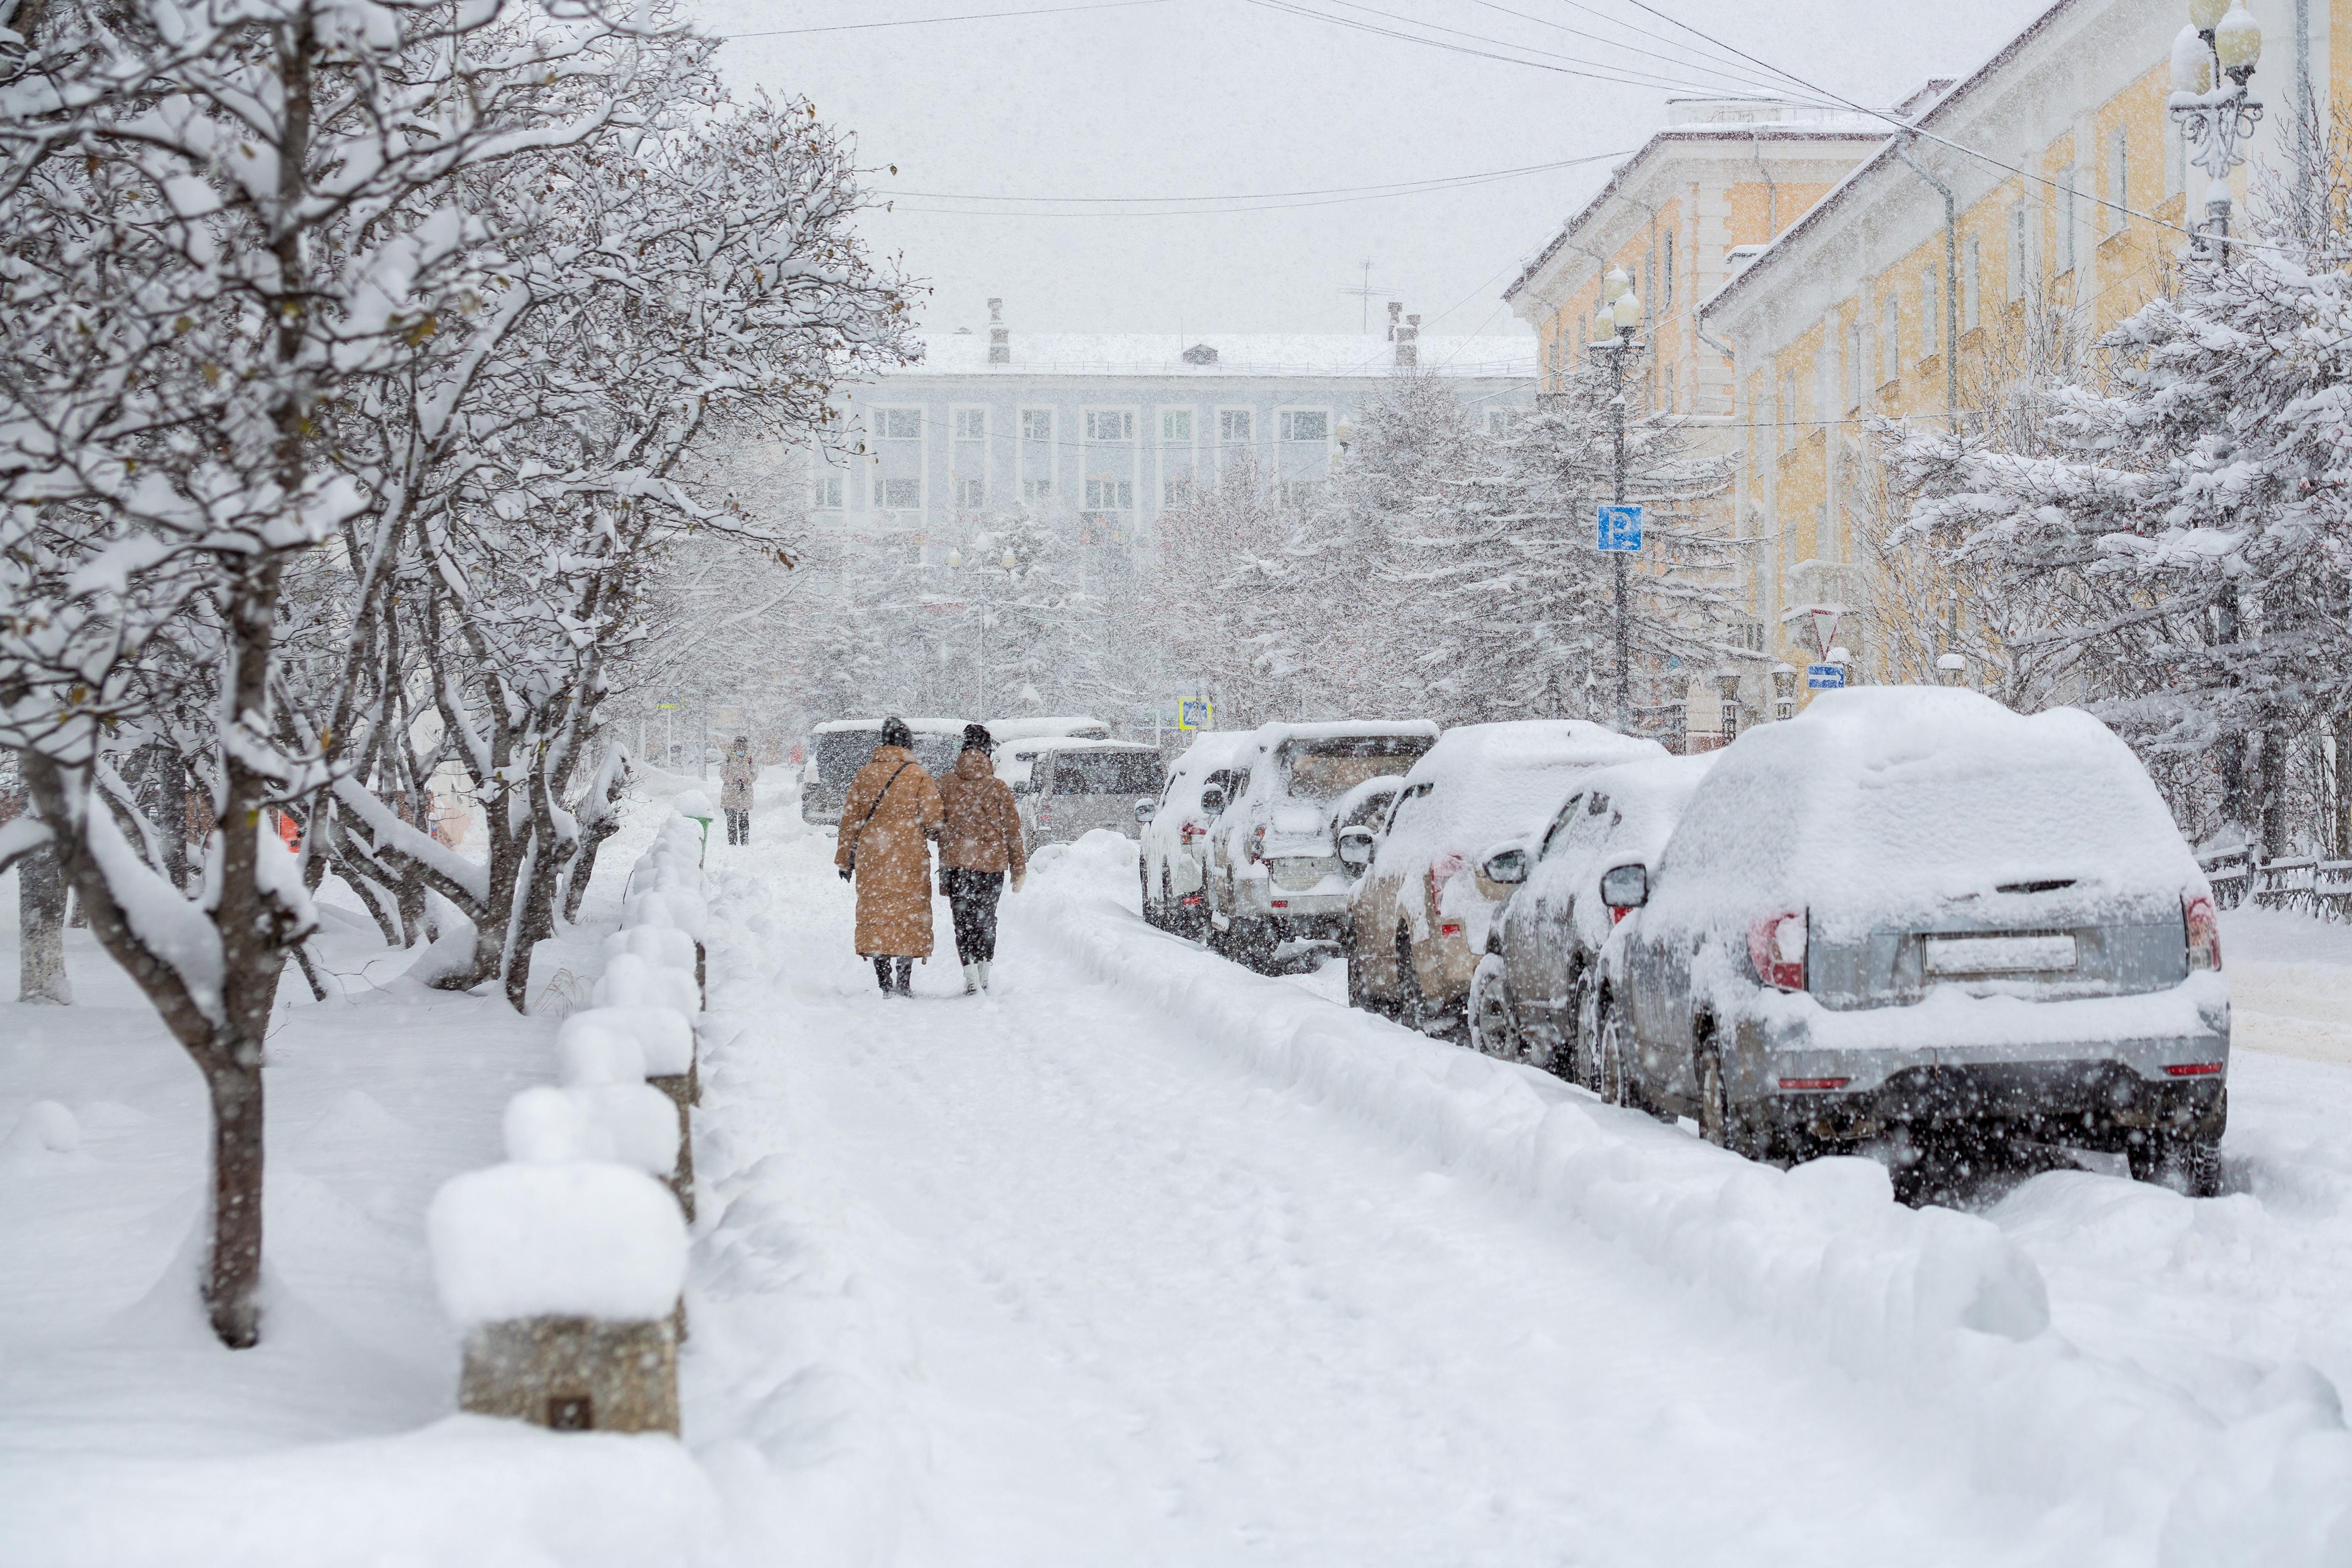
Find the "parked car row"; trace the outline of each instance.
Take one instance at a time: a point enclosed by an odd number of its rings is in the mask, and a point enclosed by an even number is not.
[[[1206,736],[1172,768],[1143,837],[1146,917],[1262,965],[1282,940],[1328,939],[1344,953],[1350,1001],[1489,1053],[1547,1067],[1611,1101],[1693,1120],[1708,1141],[1780,1163],[1891,1137],[2017,1138],[2123,1153],[2134,1175],[2217,1192],[2229,1057],[2229,1000],[2210,889],[2154,785],[2126,747],[2093,718],[2071,710],[2022,717],[1965,690],[1874,688],[1823,695],[1798,720],[1755,728],[1722,752],[1685,758],[1590,723],[1273,725],[1245,736]]]

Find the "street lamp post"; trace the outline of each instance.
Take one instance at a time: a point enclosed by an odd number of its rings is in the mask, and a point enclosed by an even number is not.
[[[2246,149],[2264,110],[2248,86],[2260,59],[2262,38],[2259,26],[2241,0],[2189,0],[2189,24],[2175,39],[2168,111],[2180,127],[2192,163],[2207,174],[2206,221],[2191,248],[2228,267],[2231,203],[2227,182],[2231,170],[2245,161]],[[2243,740],[2232,734],[2221,747],[2225,820],[2242,823],[2248,812]],[[2225,577],[2215,604],[2215,642],[2227,647],[2239,641],[2240,604],[2236,584]]]
[[[977,631],[977,655],[975,669],[973,705],[976,717],[985,703],[986,633],[989,616],[989,597],[986,562],[974,562],[980,586],[980,614]],[[961,571],[965,562],[959,548],[951,547],[946,563],[951,571]],[[1017,558],[1009,545],[1002,554],[1000,564],[1009,574],[1017,567]],[[983,535],[975,541],[976,546],[984,548],[988,537]]]
[[[2227,183],[2231,171],[2242,163],[2264,107],[2248,87],[2259,61],[2263,41],[2259,26],[2241,0],[2189,0],[2190,25],[2177,37],[2173,50],[2168,112],[2179,126],[2189,151],[2189,161],[2207,174],[2206,220],[2195,246],[2227,266],[2231,202]]]
[[[1627,496],[1625,365],[1634,348],[1643,306],[1623,269],[1612,268],[1601,280],[1602,300],[1594,318],[1595,334],[1591,348],[1611,355],[1612,392],[1613,504],[1622,507]],[[1630,587],[1629,563],[1622,551],[1613,556],[1613,585],[1616,726],[1621,733],[1631,733],[1629,599]]]

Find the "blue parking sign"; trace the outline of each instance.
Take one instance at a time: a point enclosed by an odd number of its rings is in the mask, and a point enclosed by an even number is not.
[[[1846,683],[1844,666],[1833,663],[1819,663],[1808,665],[1808,688],[1813,689],[1843,689]]]
[[[1598,509],[1596,542],[1599,550],[1604,552],[1639,552],[1642,548],[1643,526],[1643,508],[1639,506],[1622,506],[1604,505]]]

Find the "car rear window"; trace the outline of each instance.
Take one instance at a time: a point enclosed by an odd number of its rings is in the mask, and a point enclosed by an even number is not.
[[[1062,752],[1055,757],[1052,775],[1052,793],[1058,795],[1118,794],[1150,795],[1158,793],[1163,784],[1164,766],[1159,754],[1151,752]]]
[[[827,731],[815,737],[816,780],[828,786],[846,787],[880,745],[880,725],[874,728]],[[936,778],[951,768],[961,747],[960,735],[920,731],[914,735],[913,752],[918,762]]]
[[[1294,798],[1330,802],[1370,778],[1404,775],[1433,743],[1427,736],[1363,736],[1285,743],[1276,753],[1277,765],[1282,769],[1286,794]]]

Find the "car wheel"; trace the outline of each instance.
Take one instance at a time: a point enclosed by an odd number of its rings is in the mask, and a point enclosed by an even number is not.
[[[1630,1103],[1626,1074],[1626,1058],[1624,1028],[1620,1011],[1610,999],[1596,995],[1594,1005],[1594,1027],[1590,1053],[1593,1058],[1594,1088],[1602,1102],[1622,1107]]]
[[[1701,1054],[1696,1064],[1700,1135],[1706,1142],[1727,1149],[1732,1145],[1731,1117],[1727,1087],[1718,1054],[1711,1050]]]
[[[1466,1005],[1470,1044],[1482,1054],[1511,1060],[1523,1059],[1526,1042],[1517,1026],[1508,996],[1506,963],[1500,955],[1489,953],[1482,959],[1473,976]]]
[[[1601,1091],[1598,1043],[1599,1023],[1599,989],[1593,973],[1589,967],[1579,973],[1572,997],[1572,1015],[1559,1055],[1565,1059],[1560,1076],[1597,1094]]]
[[[1140,913],[1147,923],[1156,928],[1163,926],[1164,921],[1161,909],[1151,897],[1151,886],[1148,858],[1139,859],[1139,903]]]
[[[2126,1147],[2126,1155],[2132,1177],[2137,1181],[2171,1187],[2191,1197],[2205,1198],[2221,1195],[2221,1174],[2219,1136],[2206,1133],[2172,1133],[2152,1131]]]
[[[1385,1002],[1370,990],[1365,972],[1361,954],[1351,934],[1343,948],[1348,1003],[1349,1006],[1375,1014],[1383,1014],[1386,1010]]]

